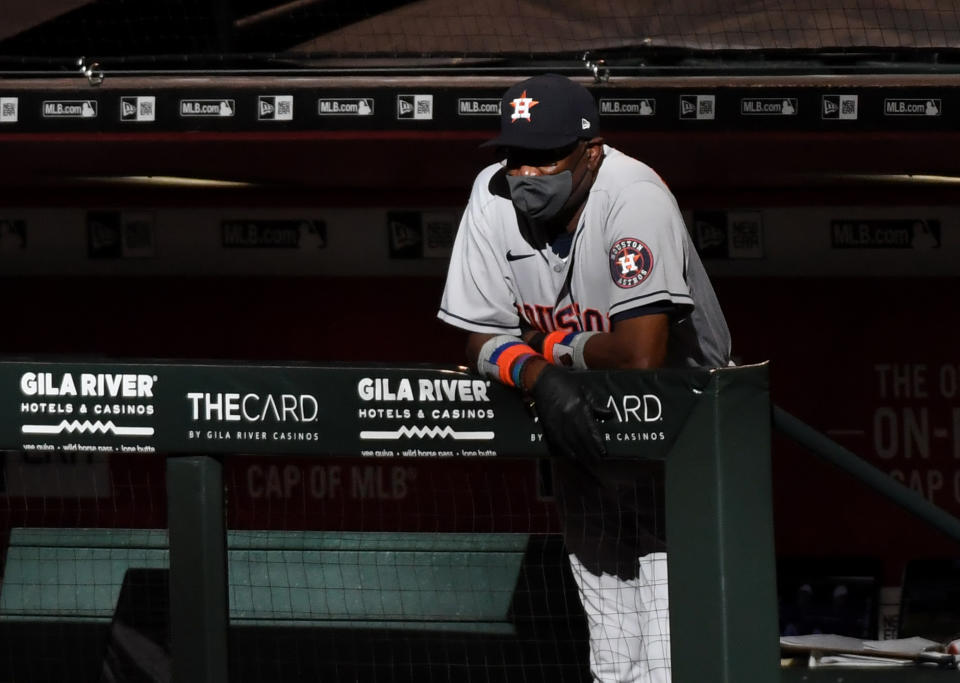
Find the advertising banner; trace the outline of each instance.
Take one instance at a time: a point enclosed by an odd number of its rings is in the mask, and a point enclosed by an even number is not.
[[[515,391],[463,371],[426,367],[129,363],[97,363],[0,361],[0,449],[29,453],[88,454],[257,454],[424,458],[514,456],[535,456],[547,453],[533,410]],[[592,385],[613,416],[603,426],[610,457],[664,458],[689,413],[711,380],[711,371],[683,371],[583,373],[584,381]]]

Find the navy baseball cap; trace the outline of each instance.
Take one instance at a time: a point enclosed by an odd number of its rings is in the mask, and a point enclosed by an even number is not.
[[[543,150],[562,148],[580,139],[589,139],[599,134],[599,116],[594,98],[586,88],[564,76],[553,74],[546,74],[533,77],[517,84],[508,89],[501,102],[501,131],[499,136],[480,145]]]

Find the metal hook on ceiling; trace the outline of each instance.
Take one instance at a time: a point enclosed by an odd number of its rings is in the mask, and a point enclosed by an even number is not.
[[[609,69],[602,58],[594,60],[592,59],[589,51],[583,53],[582,60],[585,66],[593,75],[595,83],[605,82],[609,82]]]
[[[86,77],[90,86],[98,86],[104,81],[104,73],[99,69],[99,65],[96,61],[88,65],[86,62],[86,58],[81,56],[77,60],[76,64],[81,74]]]

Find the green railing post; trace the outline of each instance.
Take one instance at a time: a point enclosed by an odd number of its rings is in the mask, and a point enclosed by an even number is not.
[[[210,456],[181,456],[167,458],[167,487],[170,565],[170,614],[172,662],[171,670],[172,680],[178,683],[228,683],[227,646],[228,606],[226,548],[222,470],[221,462]]]
[[[777,680],[779,668],[779,646],[773,528],[770,444],[771,421],[767,369],[766,365],[717,370],[666,460],[666,499],[671,611],[673,679],[675,683],[736,683]]]

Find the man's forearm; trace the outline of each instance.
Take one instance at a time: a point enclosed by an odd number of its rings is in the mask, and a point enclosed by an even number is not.
[[[666,339],[648,339],[643,343],[631,343],[619,338],[613,333],[602,333],[593,336],[586,343],[584,350],[584,357],[587,367],[597,369],[649,369],[662,367],[666,357]]]

